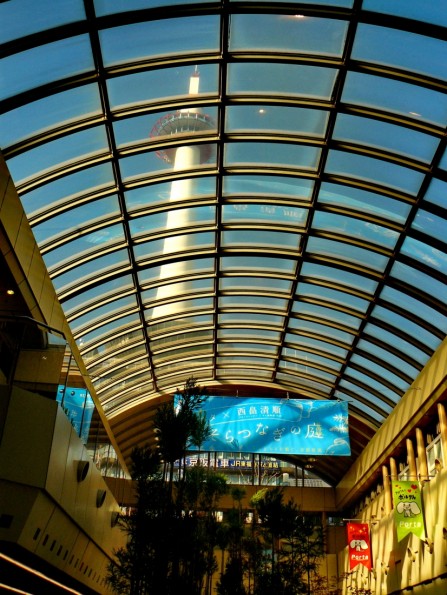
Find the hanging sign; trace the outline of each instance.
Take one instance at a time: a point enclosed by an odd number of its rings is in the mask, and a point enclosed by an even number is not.
[[[413,533],[422,540],[425,539],[425,531],[421,493],[418,483],[414,481],[392,481],[392,486],[394,509],[394,515],[397,531],[397,536],[399,542],[408,534]]]
[[[371,558],[372,560],[370,540],[369,527],[368,523],[349,522],[347,525],[347,533],[349,557],[350,569],[351,570],[359,564],[363,565],[370,571],[372,567]]]
[[[349,456],[350,450],[348,420],[348,406],[346,402],[331,400],[323,401],[290,399],[219,397],[209,396],[200,407],[206,414],[211,426],[211,436],[200,448],[205,451],[244,452],[274,454],[291,454],[316,455]]]

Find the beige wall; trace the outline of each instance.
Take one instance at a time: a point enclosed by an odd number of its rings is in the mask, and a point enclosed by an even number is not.
[[[119,507],[99,472],[91,461],[85,480],[79,482],[77,473],[79,461],[89,461],[88,453],[60,406],[54,401],[15,388],[10,401],[0,452],[0,515],[12,515],[11,527],[0,528],[0,539],[17,544],[82,582],[104,594],[108,592],[103,582],[107,572],[107,566],[114,548],[124,544],[125,534],[117,527],[112,527],[112,513],[119,511]],[[106,490],[105,504],[98,508],[96,499],[99,490]]]
[[[427,541],[422,541],[412,533],[398,542],[393,513],[385,513],[386,508],[384,491],[375,497],[362,511],[359,520],[371,523],[371,537],[373,572],[370,573],[360,564],[350,573],[347,546],[339,553],[339,563],[340,575],[344,572],[349,574],[340,584],[344,594],[350,593],[349,587],[369,586],[375,595],[384,595],[392,593],[410,592],[414,595],[445,595],[447,591],[447,469],[443,469],[423,485],[422,493]]]

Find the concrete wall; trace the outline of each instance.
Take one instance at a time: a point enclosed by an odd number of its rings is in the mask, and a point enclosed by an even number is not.
[[[113,549],[125,544],[125,536],[119,528],[112,526],[112,514],[119,511],[119,506],[99,472],[90,460],[85,447],[57,402],[14,388],[10,402],[0,452],[0,515],[10,523],[0,528],[0,541],[16,544],[101,593],[108,593],[104,580]],[[79,471],[87,464],[88,470],[84,479],[80,481]],[[98,507],[98,497],[106,494],[102,505]],[[0,387],[0,396],[5,391],[7,387]]]

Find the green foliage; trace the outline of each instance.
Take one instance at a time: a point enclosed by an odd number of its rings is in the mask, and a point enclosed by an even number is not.
[[[203,419],[195,410],[206,396],[192,378],[184,387],[179,408],[175,411],[172,403],[160,406],[155,417],[155,425],[158,430],[158,449],[154,450],[147,446],[135,449],[132,454],[131,474],[136,484],[137,505],[130,514],[119,518],[119,524],[128,537],[127,546],[115,552],[115,561],[109,566],[108,581],[115,593],[130,595],[179,595],[200,595],[204,585],[210,593],[211,576],[218,569],[214,551],[219,539],[219,527],[215,514],[219,499],[227,490],[227,481],[223,475],[201,467],[187,469],[173,490],[173,466],[175,461],[183,456],[190,440],[201,441],[206,433],[206,425]],[[169,484],[160,469],[161,457],[171,465]]]

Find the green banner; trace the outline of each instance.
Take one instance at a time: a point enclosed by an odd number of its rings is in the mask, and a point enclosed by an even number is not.
[[[401,541],[407,534],[412,533],[422,540],[425,539],[425,532],[421,494],[419,486],[415,481],[393,481],[392,486],[394,509],[394,516],[396,524],[398,541]]]

